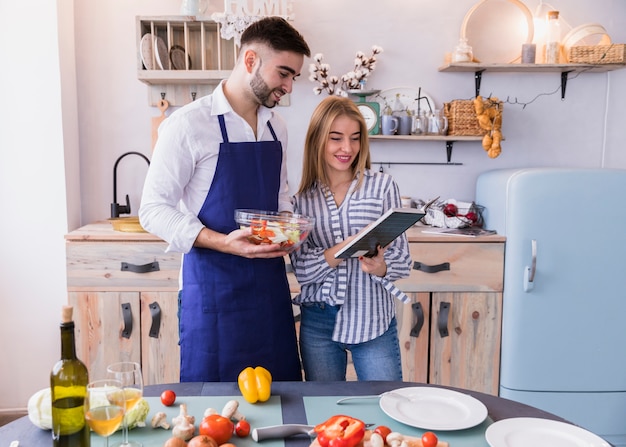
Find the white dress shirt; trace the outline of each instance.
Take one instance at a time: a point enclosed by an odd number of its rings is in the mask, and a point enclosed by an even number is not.
[[[249,142],[274,140],[267,124],[269,120],[282,146],[283,153],[279,199],[279,211],[293,210],[288,189],[286,163],[287,131],[285,121],[271,109],[261,106],[257,113],[257,138],[248,123],[234,111],[223,94],[223,80],[210,95],[201,98],[179,109],[166,118],[160,126],[158,136],[150,166],[144,185],[139,214],[141,225],[148,231],[169,242],[166,251],[188,253],[203,226],[197,216],[207,196],[216,168],[220,145],[223,141],[217,115],[224,115],[228,139],[232,142]]]

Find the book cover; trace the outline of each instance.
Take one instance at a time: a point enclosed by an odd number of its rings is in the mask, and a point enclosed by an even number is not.
[[[426,213],[426,209],[406,208],[394,208],[389,210],[373,223],[369,225],[360,232],[357,237],[335,254],[335,258],[345,258],[365,256],[371,257],[376,255],[378,245],[385,247],[402,234],[409,228],[423,218]]]

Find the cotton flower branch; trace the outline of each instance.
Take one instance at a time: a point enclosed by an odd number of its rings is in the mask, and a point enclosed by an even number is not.
[[[354,62],[354,69],[340,77],[330,75],[330,65],[323,62],[323,54],[319,53],[314,56],[314,62],[310,64],[309,70],[310,74],[309,78],[312,82],[316,82],[320,85],[314,88],[314,93],[318,95],[325,91],[331,95],[347,96],[347,90],[360,88],[376,67],[376,55],[382,53],[383,49],[378,46],[373,46],[371,55],[367,56],[361,51],[357,52]]]

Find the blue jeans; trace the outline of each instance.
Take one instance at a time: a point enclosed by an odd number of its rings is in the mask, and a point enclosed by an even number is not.
[[[333,341],[332,337],[338,306],[330,306],[324,303],[309,303],[301,305],[300,348],[305,374],[305,381],[346,381],[347,353],[350,351],[358,380],[402,381],[401,361],[396,318],[392,320],[389,329],[382,335],[367,342],[356,344],[346,344]]]

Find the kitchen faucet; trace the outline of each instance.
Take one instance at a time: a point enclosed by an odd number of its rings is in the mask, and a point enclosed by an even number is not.
[[[129,197],[128,193],[126,196],[126,205],[121,205],[117,203],[117,168],[120,161],[125,157],[132,154],[137,155],[141,157],[150,165],[149,159],[143,154],[135,151],[131,151],[123,154],[117,159],[114,165],[113,172],[113,203],[111,203],[111,218],[118,218],[122,214],[130,214],[131,210]]]

